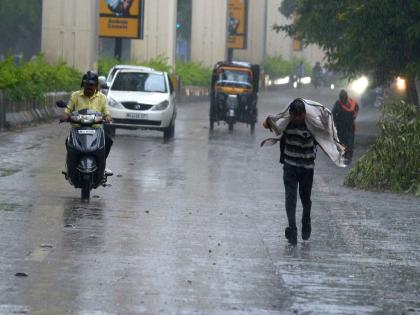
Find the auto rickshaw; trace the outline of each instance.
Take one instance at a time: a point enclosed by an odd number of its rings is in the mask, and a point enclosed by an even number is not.
[[[233,127],[236,122],[242,122],[250,125],[251,133],[255,131],[255,124],[257,121],[257,103],[259,83],[259,65],[242,62],[233,61],[231,62],[219,62],[214,65],[212,72],[212,77],[210,97],[210,110],[209,114],[210,126],[210,130],[214,130],[214,123],[222,121],[227,123],[230,131],[232,131]]]

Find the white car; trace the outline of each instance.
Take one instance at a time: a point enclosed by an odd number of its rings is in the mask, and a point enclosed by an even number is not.
[[[111,84],[114,76],[118,70],[130,69],[134,70],[147,71],[154,71],[154,69],[148,67],[132,65],[131,65],[120,64],[116,65],[110,69],[106,78],[104,76],[98,77],[101,82],[106,84],[105,89],[107,90]]]
[[[109,108],[112,119],[112,123],[106,127],[113,136],[116,128],[135,129],[147,129],[163,131],[165,139],[173,137],[175,129],[175,122],[177,111],[175,101],[174,89],[170,79],[167,73],[156,71],[150,68],[129,66],[130,67],[117,69],[112,75],[107,94]]]

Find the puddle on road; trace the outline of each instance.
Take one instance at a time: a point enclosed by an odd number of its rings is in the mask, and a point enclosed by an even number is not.
[[[18,305],[4,304],[0,304],[0,314],[29,314],[29,307]]]
[[[14,169],[4,168],[0,168],[0,177],[5,177],[10,176],[22,170],[18,169]]]
[[[0,213],[1,211],[12,212],[18,210],[24,209],[23,208],[23,206],[19,204],[13,203],[0,203]]]

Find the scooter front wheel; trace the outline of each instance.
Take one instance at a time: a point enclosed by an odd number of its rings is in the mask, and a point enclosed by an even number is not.
[[[81,199],[89,201],[90,197],[90,175],[83,175],[83,182],[81,190]]]

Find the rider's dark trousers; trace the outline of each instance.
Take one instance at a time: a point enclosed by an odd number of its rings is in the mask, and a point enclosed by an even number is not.
[[[113,144],[113,141],[110,135],[107,134],[107,132],[105,132],[105,159],[107,158],[110,152],[112,144]]]
[[[312,202],[311,201],[311,193],[313,181],[314,169],[306,169],[302,167],[297,167],[289,165],[285,162],[283,176],[285,188],[286,202],[286,210],[289,226],[289,227],[296,228],[296,215],[297,193],[298,189],[303,208],[302,222],[310,222],[310,215]]]

